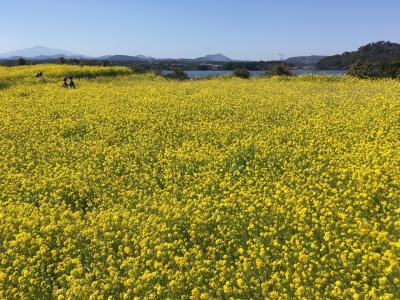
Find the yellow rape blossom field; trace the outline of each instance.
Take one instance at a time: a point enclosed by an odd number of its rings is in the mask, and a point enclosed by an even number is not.
[[[108,67],[33,66],[0,69],[0,299],[337,299],[400,299],[400,80],[360,80],[349,77],[310,76],[243,79],[223,78],[177,82],[150,75],[129,75],[128,69]],[[68,73],[78,78],[75,90],[61,88],[61,78]],[[45,78],[36,80],[34,76],[39,69],[45,73]]]

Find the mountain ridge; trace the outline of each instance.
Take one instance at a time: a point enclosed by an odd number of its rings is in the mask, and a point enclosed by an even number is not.
[[[236,60],[226,56],[222,53],[210,54],[195,58],[157,58],[149,56],[141,55],[113,54],[94,57],[59,49],[54,49],[38,45],[33,47],[0,54],[0,59],[5,60],[15,60],[22,57],[26,59],[41,61],[58,59],[62,57],[69,59],[84,59],[103,60],[107,60],[112,63],[146,62],[165,61],[190,61],[198,63],[223,63],[245,61],[250,61],[248,60]],[[311,55],[309,56],[299,56],[291,57],[282,61],[286,63],[307,66],[312,66],[328,56],[318,55]]]
[[[128,55],[104,55],[106,56],[101,56],[96,59],[105,60],[107,60],[111,62],[119,61],[120,62],[139,61],[152,61],[159,60],[153,57],[142,55],[134,55],[136,56]]]
[[[109,60],[110,62],[117,61],[121,62],[140,61],[175,60],[187,60],[199,62],[229,62],[234,60],[220,53],[214,54],[210,54],[192,59],[185,58],[181,59],[163,58],[155,58],[150,56],[140,55],[126,55],[122,54],[110,55],[105,55],[97,57],[92,57],[64,50],[48,48],[43,46],[34,46],[34,47],[22,49],[5,53],[0,54],[0,59],[4,59],[9,60],[21,58],[40,60],[57,59],[61,57],[68,58],[82,58],[104,60]]]

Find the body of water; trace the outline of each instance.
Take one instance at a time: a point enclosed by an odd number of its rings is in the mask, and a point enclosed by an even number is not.
[[[185,73],[187,73],[190,78],[202,78],[220,76],[228,75],[232,74],[232,71],[226,71],[222,70],[214,71],[205,71],[193,70],[185,71]],[[295,69],[297,70],[292,70],[292,73],[296,75],[308,74],[331,75],[343,75],[347,73],[347,71],[345,70],[313,70],[299,69]],[[256,77],[265,74],[265,71],[250,71],[252,77]],[[163,71],[163,74],[167,74],[173,72],[171,71]]]

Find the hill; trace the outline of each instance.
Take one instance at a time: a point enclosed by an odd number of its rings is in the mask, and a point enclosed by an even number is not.
[[[361,63],[375,63],[373,64],[391,63],[400,60],[400,44],[390,42],[386,41],[378,41],[380,42],[371,43],[361,47],[356,51],[349,52],[345,52],[340,55],[336,55],[327,57],[318,62],[317,67],[320,69],[348,69],[351,65]]]
[[[194,59],[194,61],[201,62],[228,62],[233,61],[232,59],[222,54],[219,53],[217,54],[208,55]]]

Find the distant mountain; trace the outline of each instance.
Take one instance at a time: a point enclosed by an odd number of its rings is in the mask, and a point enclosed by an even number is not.
[[[38,61],[53,60],[62,57],[69,59],[74,58],[81,58],[97,60],[107,60],[113,63],[145,62],[162,61],[191,61],[200,63],[215,62],[232,62],[233,60],[220,53],[208,55],[192,59],[183,58],[181,59],[161,59],[143,55],[108,55],[97,57],[90,57],[80,54],[58,49],[53,49],[42,46],[35,46],[35,47],[23,49],[11,52],[0,54],[0,59],[7,60],[15,60],[21,57]]]
[[[345,52],[340,55],[335,55],[327,57],[318,62],[318,68],[323,69],[348,69],[352,65],[358,63],[364,63],[383,64],[392,63],[400,61],[400,44],[390,42],[386,41],[378,41],[380,42],[371,43],[361,47],[356,51],[349,52]]]
[[[24,57],[24,58],[45,59],[52,59],[61,57],[76,58],[86,57],[80,54],[58,49],[53,49],[41,46],[35,46],[35,47],[23,49],[11,52],[0,54],[0,58],[5,59]]]
[[[194,61],[201,62],[229,62],[233,61],[233,60],[226,56],[222,54],[218,53],[218,54],[207,55],[203,57],[201,57],[194,59]]]
[[[155,58],[142,55],[133,56],[125,55],[106,55],[108,56],[104,56],[97,58],[103,60],[107,60],[111,62],[126,62],[145,61],[153,61],[158,60]]]
[[[150,56],[138,55],[134,56],[124,55],[109,55],[100,57],[97,59],[107,60],[111,62],[125,62],[123,63],[131,62],[144,61],[142,62],[161,61],[170,61],[168,60],[177,61],[184,61],[207,62],[227,62],[232,61],[231,59],[221,54],[215,54],[213,55],[208,55],[194,59],[180,58],[182,59],[169,59],[163,58],[163,59],[151,57]]]
[[[309,66],[316,65],[316,64],[327,56],[315,55],[313,55],[309,56],[303,56],[291,57],[283,61],[289,64],[292,64],[304,66]]]

